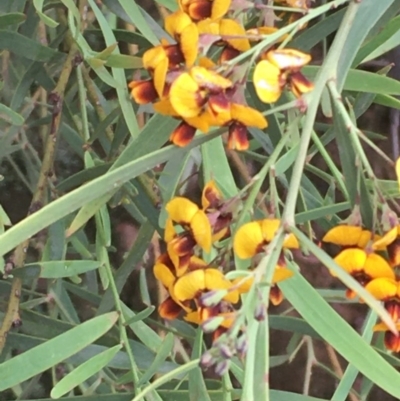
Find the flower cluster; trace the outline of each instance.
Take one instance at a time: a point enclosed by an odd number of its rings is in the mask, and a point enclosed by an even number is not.
[[[245,86],[251,65],[247,62],[243,65],[228,63],[242,53],[251,51],[251,42],[257,41],[276,31],[275,27],[261,27],[251,28],[246,31],[241,22],[225,16],[233,13],[239,5],[229,0],[179,0],[179,11],[173,13],[165,18],[165,30],[171,38],[161,40],[161,44],[146,51],[142,58],[144,68],[150,78],[131,81],[129,85],[133,99],[139,104],[153,103],[155,112],[177,118],[180,122],[169,138],[176,146],[185,146],[192,140],[197,130],[206,133],[213,127],[226,127],[229,133],[227,146],[231,149],[245,150],[249,147],[248,136],[248,127],[267,128],[268,123],[265,117],[257,110],[247,105],[245,98]],[[297,97],[312,90],[313,86],[301,73],[299,69],[311,61],[310,56],[293,49],[277,49],[271,48],[259,55],[259,61],[254,70],[253,81],[259,98],[266,103],[272,103],[277,101],[286,87]],[[307,9],[305,2],[287,0],[288,5],[295,5]],[[211,58],[210,54],[220,54],[217,58]]]
[[[377,235],[356,225],[340,225],[327,232],[322,241],[340,246],[340,252],[335,256],[334,261],[340,266],[363,286],[378,300],[383,302],[386,309],[392,318],[398,329],[400,328],[400,278],[398,268],[400,264],[400,225],[396,225],[382,236]],[[374,327],[375,331],[385,331],[385,344],[388,349],[394,352],[400,352],[400,337],[391,332],[382,321]],[[357,295],[352,290],[347,290],[346,294],[349,298],[353,298]]]
[[[167,290],[169,295],[159,306],[159,315],[165,319],[174,319],[181,316],[188,322],[202,325],[204,331],[213,333],[214,340],[231,328],[237,316],[235,305],[239,303],[240,295],[249,291],[254,281],[253,274],[229,280],[225,276],[216,260],[224,260],[226,264],[230,265],[230,257],[225,247],[218,247],[218,243],[232,238],[234,254],[241,259],[249,259],[251,263],[255,263],[275,234],[280,224],[279,219],[267,219],[246,223],[239,228],[235,235],[231,238],[230,226],[234,220],[234,212],[237,206],[237,198],[223,199],[222,194],[212,180],[203,188],[201,206],[184,197],[175,197],[166,204],[167,217],[164,236],[167,251],[157,259],[154,268],[155,276]],[[270,292],[270,300],[275,306],[282,301],[282,295],[276,284],[292,275],[291,271],[286,268],[284,254],[282,253],[273,277],[273,285]],[[284,249],[296,249],[300,247],[294,235],[288,235],[283,245]],[[207,263],[201,256],[209,256],[212,250],[224,254],[217,256],[211,264]]]

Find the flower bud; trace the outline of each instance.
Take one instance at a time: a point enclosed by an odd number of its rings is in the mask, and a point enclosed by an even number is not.
[[[241,336],[237,338],[236,343],[236,350],[238,354],[240,357],[244,357],[246,355],[248,347],[248,343],[247,336],[244,334],[241,335]]]
[[[230,361],[225,359],[217,363],[215,368],[215,372],[218,376],[222,376],[229,371]]]
[[[206,369],[212,366],[215,362],[213,355],[208,351],[207,351],[201,356],[200,361],[200,366],[204,369]]]
[[[233,356],[233,351],[226,343],[222,343],[218,346],[221,356],[225,359],[231,359]]]

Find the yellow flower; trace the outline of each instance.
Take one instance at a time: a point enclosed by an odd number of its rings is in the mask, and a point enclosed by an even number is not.
[[[231,117],[231,121],[229,126],[228,149],[247,150],[249,146],[248,135],[248,131],[247,127],[253,127],[261,129],[265,129],[268,125],[266,118],[257,110],[241,104],[236,103],[232,103],[230,107]]]
[[[187,67],[191,67],[196,61],[198,51],[199,33],[196,25],[186,13],[182,11],[178,11],[165,18],[165,30],[176,40],[181,51]]]
[[[177,299],[182,302],[198,298],[201,293],[217,290],[230,290],[233,286],[231,282],[217,269],[213,268],[209,268],[205,269],[200,269],[190,272],[179,278],[174,286],[174,292]],[[239,294],[237,290],[233,290],[228,292],[226,296],[222,299],[232,303],[237,303],[239,299]]]
[[[391,279],[396,278],[393,270],[383,257],[374,253],[367,253],[365,250],[357,248],[348,248],[339,253],[334,259],[336,263],[357,280],[361,285],[365,286],[372,280],[377,278],[384,277]],[[352,290],[348,290],[346,295],[350,298],[352,298],[356,295]]]
[[[262,101],[266,103],[272,103],[278,100],[285,86],[288,85],[291,91],[298,97],[305,93],[310,92],[313,88],[313,84],[304,77],[299,71],[302,67],[310,62],[312,56],[293,49],[277,49],[268,51],[262,58],[262,59],[256,66],[253,77],[255,87],[257,94]]]
[[[174,319],[183,311],[187,312],[187,313],[192,311],[189,305],[189,302],[182,301],[177,298],[174,291],[174,286],[178,279],[186,273],[200,269],[204,269],[207,267],[207,263],[203,260],[195,256],[189,257],[187,264],[183,266],[175,264],[173,262],[167,253],[163,253],[157,260],[153,269],[154,274],[157,280],[159,280],[168,291],[170,295],[159,305],[159,313],[162,318],[169,319]]]
[[[232,87],[232,82],[218,74],[203,67],[196,66],[191,68],[190,72],[183,73],[172,83],[169,95],[170,101],[173,108],[182,118],[191,118],[200,116],[207,106],[214,115],[229,111],[229,102],[223,90]],[[227,121],[230,119],[228,114]]]
[[[240,259],[245,259],[250,258],[262,251],[263,247],[272,241],[281,223],[279,219],[266,219],[262,220],[247,223],[240,227],[237,231],[234,238],[233,247],[234,251]],[[283,244],[283,248],[290,249],[299,249],[299,244],[293,233],[286,236]]]
[[[199,21],[208,18],[214,20],[222,18],[228,11],[232,0],[178,0],[180,8],[183,12],[187,13],[190,18],[195,21]]]
[[[189,253],[196,244],[206,252],[210,252],[212,240],[212,233],[210,224],[206,214],[194,203],[183,197],[176,197],[167,203],[166,209],[172,222],[178,224],[183,227],[184,231],[168,241],[168,249],[171,259],[173,259],[174,255],[183,256]],[[170,233],[167,234],[170,238]]]

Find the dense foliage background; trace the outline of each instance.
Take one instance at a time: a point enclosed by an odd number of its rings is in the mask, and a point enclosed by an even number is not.
[[[155,112],[150,104],[138,104],[132,100],[128,83],[146,78],[142,56],[167,36],[163,21],[180,7],[176,1],[94,0],[1,0],[0,5],[0,249],[2,278],[0,289],[0,400],[49,400],[55,398],[86,401],[191,400],[294,401],[400,399],[399,358],[383,339],[390,335],[394,352],[398,346],[398,323],[372,294],[332,258],[338,252],[321,239],[328,230],[343,223],[381,235],[397,225],[399,189],[395,173],[396,141],[390,142],[388,108],[400,109],[400,82],[390,77],[390,52],[400,44],[399,0],[268,1],[264,4],[232,1],[230,13],[247,29],[267,24],[278,29],[270,34],[248,32],[252,46],[210,70],[229,75],[232,67],[245,66],[241,84],[246,102],[268,119],[268,127],[249,127],[249,149],[227,149],[227,127],[211,128],[207,136],[199,132],[185,148],[169,143],[170,135],[178,125],[178,119]],[[255,263],[255,282],[236,308],[245,325],[238,326],[234,348],[229,335],[214,343],[206,325],[195,326],[182,319],[163,320],[157,310],[169,291],[153,276],[153,265],[167,251],[163,233],[169,212],[165,206],[179,194],[200,205],[202,189],[212,180],[231,209],[230,233],[205,259],[224,267],[230,281],[242,276],[248,266],[232,251],[234,235],[243,223],[272,216],[282,222]],[[285,90],[278,101],[266,104],[256,95],[260,87],[252,73],[261,56],[278,45],[312,55],[312,62],[300,70],[315,87],[305,94]],[[275,267],[283,253],[292,276],[278,284],[286,299],[278,306],[267,306]],[[300,249],[281,251],[289,232],[296,236]],[[363,298],[346,298],[345,286]],[[216,62],[221,50],[212,49],[207,55]],[[381,332],[372,331],[379,318],[385,323]],[[370,247],[357,245],[369,254],[379,247]],[[281,69],[280,73],[297,74],[298,69]],[[212,293],[219,302],[225,294]],[[399,294],[389,299],[400,303]]]

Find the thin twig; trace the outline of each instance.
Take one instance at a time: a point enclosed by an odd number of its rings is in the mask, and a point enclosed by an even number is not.
[[[326,343],[325,344],[326,350],[333,369],[337,377],[340,379],[343,377],[343,371],[341,367],[340,363],[335,352],[333,348],[330,344]],[[359,401],[358,397],[356,397],[351,391],[348,395],[350,399],[350,401]]]

